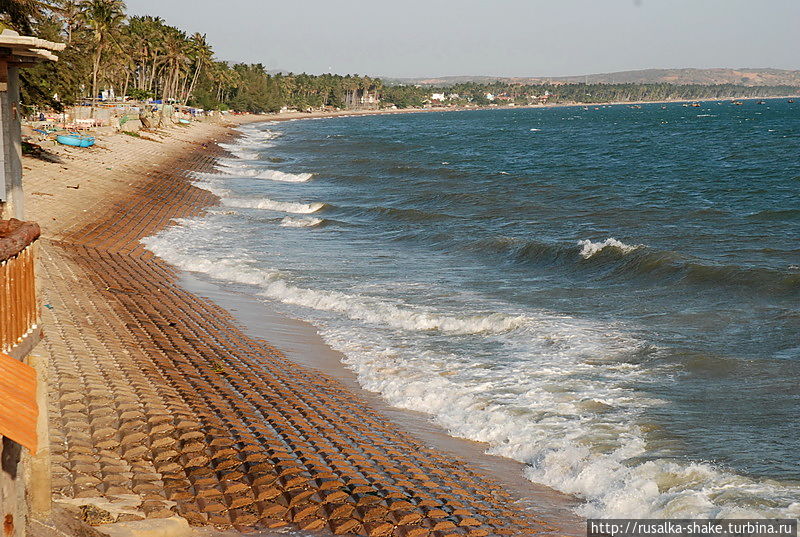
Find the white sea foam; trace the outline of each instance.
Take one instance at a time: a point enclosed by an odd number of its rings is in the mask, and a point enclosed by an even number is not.
[[[315,227],[321,224],[324,220],[317,218],[306,218],[284,217],[280,223],[281,227],[298,228]]]
[[[313,177],[313,173],[302,173],[296,174],[274,170],[263,170],[255,176],[258,178],[282,182],[307,182]]]
[[[267,198],[239,198],[223,197],[222,204],[228,207],[248,208],[259,209],[300,214],[311,214],[323,208],[325,204],[317,202],[305,204],[305,203],[278,201]]]
[[[320,332],[328,343],[346,356],[346,364],[355,371],[363,388],[380,393],[391,405],[429,414],[452,435],[490,444],[487,452],[526,463],[525,477],[586,500],[577,511],[587,517],[671,518],[796,517],[800,514],[800,489],[769,480],[758,481],[721,470],[711,465],[664,459],[635,462],[637,457],[648,454],[644,434],[639,425],[645,410],[665,403],[624,387],[636,378],[649,374],[638,366],[619,360],[621,347],[636,343],[609,333],[562,318],[542,319],[521,333],[531,337],[532,349],[518,348],[522,359],[483,365],[468,357],[407,350],[387,343],[385,336],[354,328],[331,327]],[[562,339],[560,348],[548,350],[536,341],[536,334],[541,339]],[[595,363],[587,358],[589,352],[599,359]],[[735,490],[737,498],[727,498]]]
[[[218,158],[217,161],[217,169],[227,170],[228,169],[245,169],[253,167],[252,163],[242,161],[238,159],[224,158]]]
[[[193,186],[206,190],[223,199],[231,195],[231,191],[223,186],[221,181],[215,175],[195,173],[193,174],[197,181],[193,182]]]
[[[624,243],[613,238],[609,238],[604,241],[595,243],[590,240],[581,240],[577,243],[581,248],[580,254],[583,258],[588,259],[606,248],[614,248],[626,254],[640,247],[638,246],[632,246]]]
[[[223,176],[230,177],[246,177],[251,178],[264,179],[281,182],[307,182],[313,177],[313,173],[302,173],[296,174],[246,165],[235,166],[237,165],[230,166],[226,164],[219,164],[215,167]]]
[[[250,145],[220,143],[218,145],[233,155],[238,159],[245,160],[257,160],[261,157],[258,151]]]
[[[285,303],[321,311],[340,313],[352,319],[379,326],[389,326],[397,329],[421,332],[439,331],[454,334],[501,334],[520,328],[528,321],[525,317],[493,312],[459,316],[444,314],[424,308],[417,308],[374,298],[335,291],[304,288],[273,276],[277,273],[250,267],[248,263],[226,257],[211,259],[193,250],[192,242],[188,240],[193,230],[204,229],[209,230],[213,225],[198,219],[194,220],[178,220],[184,226],[175,226],[142,241],[152,252],[179,267],[191,271],[202,272],[214,277],[242,283],[252,283],[259,286],[262,296]]]

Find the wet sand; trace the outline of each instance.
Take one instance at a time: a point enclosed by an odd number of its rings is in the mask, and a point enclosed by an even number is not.
[[[29,201],[29,218],[40,222],[44,231],[38,247],[45,340],[36,350],[49,360],[50,424],[54,497],[107,508],[109,522],[182,516],[193,525],[243,531],[261,531],[284,527],[341,534],[410,537],[457,535],[513,535],[574,532],[576,521],[548,491],[525,496],[511,486],[515,470],[480,455],[481,447],[452,440],[420,418],[388,408],[373,396],[362,391],[310,328],[273,317],[267,337],[281,341],[298,365],[251,327],[246,330],[247,315],[236,318],[219,305],[185,288],[200,286],[142,248],[138,241],[170,224],[173,218],[202,214],[203,208],[219,202],[212,194],[193,187],[188,172],[208,170],[223,152],[215,143],[236,135],[226,126],[204,124],[175,129],[156,141],[117,135],[98,140],[96,149],[61,151],[61,164],[25,159],[25,184]],[[229,306],[240,314],[247,301],[239,298]],[[251,318],[263,320],[264,305],[250,304],[261,309]],[[224,295],[205,283],[204,294]]]

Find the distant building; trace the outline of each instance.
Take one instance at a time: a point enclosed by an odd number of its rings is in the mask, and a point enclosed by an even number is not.
[[[444,93],[433,93],[430,98],[431,101],[444,101],[446,98]]]
[[[546,104],[551,96],[551,94],[549,91],[545,91],[544,95],[539,96],[538,99],[539,104]]]
[[[494,101],[496,98],[493,94],[489,93],[486,93],[485,95],[486,99],[490,101]]]

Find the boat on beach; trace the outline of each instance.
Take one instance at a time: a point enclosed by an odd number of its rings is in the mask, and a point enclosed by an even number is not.
[[[57,142],[64,145],[75,147],[82,147],[84,148],[93,146],[95,143],[95,138],[93,137],[73,134],[67,135],[60,135],[56,137]]]

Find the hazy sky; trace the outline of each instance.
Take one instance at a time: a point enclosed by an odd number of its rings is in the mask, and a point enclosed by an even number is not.
[[[128,0],[129,13],[159,15],[186,31],[206,33],[220,59],[264,63],[269,67],[308,73],[332,72],[392,76],[478,75],[517,76],[561,76],[657,67],[753,67],[800,68],[800,1],[796,0],[402,0],[391,1],[315,0]]]

